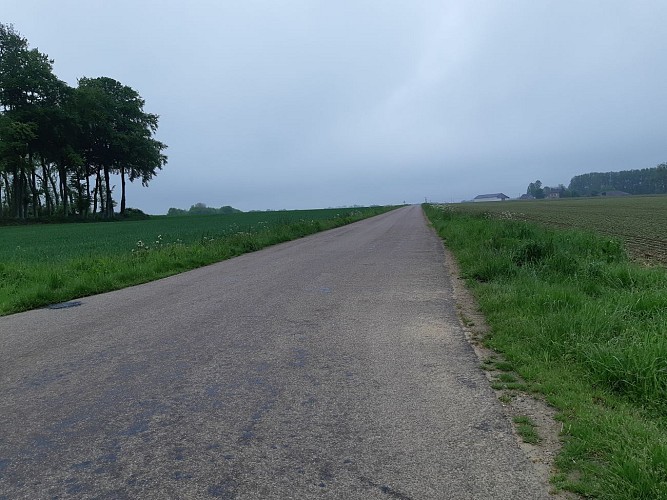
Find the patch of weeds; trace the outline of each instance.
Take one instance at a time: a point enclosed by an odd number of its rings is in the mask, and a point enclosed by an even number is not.
[[[508,383],[512,383],[517,382],[517,378],[513,375],[509,373],[501,373],[498,377],[498,379],[502,382]]]
[[[527,416],[517,416],[512,419],[516,425],[517,432],[521,437],[524,442],[531,444],[538,444],[541,440],[538,434],[535,429],[535,425],[533,421]]]
[[[509,390],[521,392],[534,392],[531,387],[527,384],[522,382],[506,382],[496,381],[491,383],[491,387],[496,390]]]
[[[532,240],[524,242],[516,249],[512,258],[513,262],[518,266],[523,266],[529,264],[535,264],[553,255],[554,253],[554,246],[552,241]]]
[[[475,325],[474,321],[469,318],[463,314],[460,315],[460,316],[462,324],[467,327],[471,327]]]
[[[495,369],[505,372],[510,372],[514,370],[513,366],[511,363],[504,361],[500,361],[495,363]]]
[[[60,289],[65,285],[65,281],[61,273],[54,272],[49,275],[47,284],[49,289],[54,290]]]
[[[481,365],[482,369],[489,371],[493,371],[495,368],[495,357],[489,357],[483,360]]]
[[[503,403],[506,404],[510,404],[512,400],[512,396],[511,395],[507,393],[504,393],[500,395],[498,399]]]

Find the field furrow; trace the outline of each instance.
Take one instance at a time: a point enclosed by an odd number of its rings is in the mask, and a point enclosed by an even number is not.
[[[556,200],[510,201],[495,203],[473,203],[456,205],[456,209],[476,213],[485,213],[494,218],[521,220],[567,229],[571,228],[596,232],[620,240],[631,257],[637,260],[654,264],[667,264],[667,196],[630,196],[614,198],[610,197],[580,198]]]

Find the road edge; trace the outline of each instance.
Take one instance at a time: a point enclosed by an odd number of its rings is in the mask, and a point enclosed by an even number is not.
[[[465,282],[454,254],[450,251],[434,229],[423,209],[422,214],[427,225],[442,246],[446,271],[450,279],[458,320],[466,339],[471,346],[480,363],[479,368],[485,374],[490,386],[495,393],[510,424],[515,438],[519,447],[533,467],[537,478],[553,498],[576,499],[582,498],[571,492],[555,489],[551,480],[558,472],[555,461],[562,447],[560,436],[563,424],[555,419],[557,410],[535,394],[514,390],[509,391],[504,388],[497,388],[498,376],[504,372],[494,368],[497,363],[504,360],[502,354],[494,351],[483,344],[484,337],[489,333],[490,329],[474,295]],[[531,444],[523,439],[518,429],[518,425],[514,420],[519,417],[528,417],[534,425],[534,429],[540,438],[539,443]]]

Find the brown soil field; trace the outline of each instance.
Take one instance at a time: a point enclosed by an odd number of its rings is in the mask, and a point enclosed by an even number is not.
[[[491,216],[503,218],[529,221],[562,228],[573,228],[593,231],[620,239],[633,259],[650,264],[667,265],[667,195],[650,196],[599,197],[589,198],[570,198],[554,200],[513,201],[457,204],[457,210],[487,213]]]

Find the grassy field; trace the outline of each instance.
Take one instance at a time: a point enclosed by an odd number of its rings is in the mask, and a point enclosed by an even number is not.
[[[501,354],[525,382],[516,387],[540,394],[559,411],[564,447],[557,461],[560,472],[554,480],[558,486],[590,497],[620,499],[667,499],[667,270],[663,265],[649,266],[629,260],[622,241],[607,236],[612,230],[636,244],[643,227],[651,227],[651,220],[664,221],[665,214],[654,212],[667,198],[641,198],[617,200],[578,200],[558,202],[467,204],[424,207],[431,222],[454,254],[492,330],[483,342]],[[642,215],[634,223],[627,217],[630,207]],[[597,229],[603,234],[575,229],[561,229],[565,226]],[[654,257],[654,249],[636,252]]]
[[[167,217],[153,217],[147,220],[103,223],[74,223],[0,227],[0,316],[74,298],[112,290],[156,279],[205,265],[264,247],[349,223],[387,211],[389,207],[243,213],[230,215]]]
[[[651,196],[574,198],[555,200],[515,201],[488,203],[462,204],[462,208],[471,213],[487,212],[501,217],[536,222],[560,228],[574,228],[594,231],[620,239],[632,257],[642,260],[659,262],[667,265],[667,195]]]

